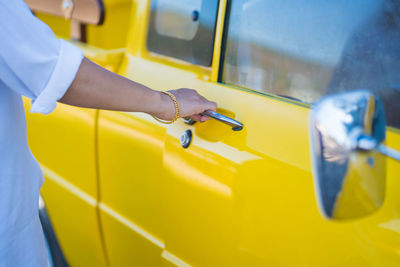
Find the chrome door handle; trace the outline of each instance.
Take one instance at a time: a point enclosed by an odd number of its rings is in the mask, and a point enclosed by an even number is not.
[[[243,129],[243,124],[233,119],[211,110],[208,110],[204,112],[201,114],[211,118],[212,118],[228,125],[232,127],[232,130],[237,131],[239,131]]]
[[[233,119],[211,110],[208,110],[204,112],[203,111],[202,115],[215,119],[232,127],[232,130],[237,131],[239,131],[243,129],[243,124]],[[197,122],[193,120],[189,117],[186,117],[182,118],[185,123],[189,125],[192,125]]]

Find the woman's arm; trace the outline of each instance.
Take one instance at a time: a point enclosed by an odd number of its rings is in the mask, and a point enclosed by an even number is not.
[[[175,116],[175,108],[172,99],[167,95],[130,80],[107,70],[94,63],[85,57],[80,66],[77,74],[70,87],[65,94],[59,101],[63,103],[75,106],[90,108],[113,110],[135,112],[144,112],[165,120],[172,120]],[[199,114],[208,109],[216,110],[216,103],[207,100],[195,91],[190,89],[179,89],[169,91],[174,94],[179,104],[181,117],[186,117],[191,116],[194,120],[204,121],[208,118]]]

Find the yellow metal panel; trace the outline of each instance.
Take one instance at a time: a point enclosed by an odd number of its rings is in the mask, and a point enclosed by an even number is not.
[[[150,0],[134,0],[133,4],[133,8],[135,13],[132,12],[131,16],[135,16],[130,22],[129,33],[127,37],[127,49],[129,52],[129,54],[136,55],[146,51],[145,49],[146,45],[145,43],[147,35],[147,29],[149,13],[149,8]]]
[[[163,221],[162,212],[161,185],[159,181],[163,179],[161,167],[163,141],[165,134],[165,127],[156,125],[151,117],[143,114],[139,114],[105,111],[101,111],[99,120],[98,149],[101,203],[100,210],[105,241],[111,265],[118,266],[126,266],[122,263],[152,263],[160,262],[161,258],[162,247],[161,238]]]
[[[46,207],[53,225],[57,238],[60,243],[63,252],[70,266],[107,266],[103,252],[101,236],[97,216],[96,206],[97,204],[96,200],[86,193],[68,182],[65,178],[59,176],[41,164],[46,180],[42,190],[42,194],[46,203]]]
[[[110,260],[111,266],[162,266],[162,261],[161,255],[163,248],[163,243],[140,227],[124,217],[104,205],[100,205],[102,224],[104,230],[107,250],[110,256]],[[154,220],[158,220],[157,216],[155,216]]]
[[[220,64],[220,60],[222,51],[222,39],[224,28],[225,17],[226,11],[227,0],[220,0],[219,2],[217,22],[215,34],[215,38],[213,50],[212,69],[211,79],[213,82],[217,82],[218,78]]]
[[[78,108],[58,103],[58,107],[51,114],[47,115],[27,113],[28,135],[29,144],[32,151],[36,158],[48,168],[57,172],[61,177],[68,178],[68,181],[95,199],[97,199],[97,185],[95,163],[95,110]]]
[[[123,57],[124,55],[125,50],[124,48],[109,50],[104,49],[94,46],[86,44],[79,42],[74,42],[72,43],[80,48],[81,48],[87,58],[107,69],[115,72],[120,65]]]
[[[49,115],[33,114],[27,112],[28,136],[29,145],[34,155],[40,162],[46,178],[42,193],[57,236],[70,264],[74,266],[88,266],[89,261],[97,264],[95,266],[106,266],[105,254],[103,250],[96,207],[98,198],[95,156],[95,126],[96,110],[82,109],[60,104],[56,110]],[[29,101],[25,98],[25,104],[27,111],[30,106]],[[86,253],[80,256],[82,252]]]
[[[130,16],[131,12],[135,12],[134,1],[130,0],[104,0],[105,15],[105,19],[103,24],[98,26],[96,25],[88,25],[87,30],[87,43],[101,48],[108,49],[113,49],[125,47],[129,28],[131,23],[134,18]]]
[[[68,39],[70,36],[70,22],[67,20],[63,18],[41,13],[35,13],[36,16],[50,27],[57,36]]]

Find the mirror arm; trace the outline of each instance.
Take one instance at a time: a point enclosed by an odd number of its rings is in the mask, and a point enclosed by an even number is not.
[[[400,152],[388,147],[383,144],[378,144],[376,140],[372,137],[361,135],[358,139],[357,145],[357,149],[363,150],[367,151],[376,150],[380,153],[398,161],[400,161]]]
[[[386,146],[382,144],[378,145],[377,148],[376,148],[378,152],[398,161],[400,161],[400,152]]]

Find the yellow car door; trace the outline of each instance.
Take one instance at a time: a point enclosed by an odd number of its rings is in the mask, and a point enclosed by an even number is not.
[[[141,40],[127,49],[130,54],[124,63],[125,74],[156,89],[162,90],[183,87],[195,88],[203,95],[219,104],[218,112],[244,123],[244,130],[236,131],[216,120],[190,125],[180,121],[167,128],[162,147],[162,173],[149,178],[161,187],[161,196],[154,195],[161,205],[160,216],[155,216],[154,220],[160,220],[160,251],[163,261],[179,265],[226,266],[282,265],[287,266],[397,266],[400,259],[398,253],[398,231],[399,183],[396,179],[400,170],[398,163],[388,159],[388,188],[386,202],[381,210],[370,217],[337,223],[324,219],[318,210],[314,193],[309,150],[308,117],[310,104],[326,93],[338,90],[351,90],[361,86],[374,87],[366,77],[372,74],[363,73],[363,83],[347,82],[338,75],[347,56],[347,44],[353,41],[363,23],[367,25],[382,12],[397,12],[392,6],[375,1],[338,1],[332,2],[310,1],[220,1],[217,20],[213,16],[211,1],[152,1],[150,12],[146,41]],[[393,147],[400,147],[399,125],[396,119],[388,119],[388,144]],[[386,55],[391,52],[389,42],[379,55],[389,67],[393,63]],[[386,102],[388,118],[398,118],[398,110]],[[396,95],[395,89],[386,88],[387,79],[381,79],[380,88]],[[365,59],[366,63],[373,64],[370,47]],[[398,76],[392,75],[390,82],[396,83]],[[389,41],[379,34],[381,42]],[[391,73],[385,66],[385,74]]]
[[[211,72],[201,75],[197,74],[202,68],[202,63],[211,63],[210,58],[195,58],[209,56],[201,53],[205,42],[191,44],[192,58],[180,53],[190,49],[185,49],[184,44],[174,43],[173,37],[179,40],[187,36],[165,29],[157,28],[157,16],[162,17],[162,6],[152,11],[155,18],[150,21],[147,49],[196,63],[196,69],[189,69],[184,66],[162,65],[156,60],[144,62],[142,68],[146,70],[157,69],[162,70],[165,78],[151,82],[158,89],[184,87],[195,88],[208,98],[217,102],[219,106],[218,112],[244,123],[244,128],[240,131],[233,131],[231,127],[214,120],[203,123],[196,123],[190,126],[180,121],[169,127],[164,145],[163,162],[165,173],[161,181],[163,190],[164,237],[165,249],[163,257],[177,264],[185,264],[203,266],[251,266],[259,264],[295,264],[302,253],[297,254],[300,240],[304,242],[313,228],[312,221],[321,221],[316,206],[314,199],[308,151],[308,126],[307,122],[308,110],[304,105],[293,103],[281,98],[269,96],[236,86],[225,85],[216,79],[223,74],[223,56],[230,56],[221,50],[224,20],[225,13],[228,21],[229,10],[221,1],[219,12]],[[198,7],[187,5],[186,11],[180,2],[180,10],[189,12],[181,16],[187,15]],[[188,147],[184,148],[187,137],[187,130],[191,131],[192,139]],[[164,47],[178,46],[182,47],[174,53]],[[163,46],[165,50],[156,50],[151,43],[157,41],[158,46]],[[296,225],[291,218],[304,218]],[[209,26],[209,34],[213,37],[213,26]],[[199,15],[204,17],[205,10],[199,9]],[[294,257],[281,257],[285,253],[290,253]],[[213,25],[210,21],[202,25]],[[202,40],[208,39],[203,35]],[[170,39],[163,38],[169,35]]]
[[[156,89],[163,90],[185,87],[197,89],[203,95],[219,104],[218,112],[244,124],[242,131],[233,131],[231,127],[214,120],[190,125],[181,120],[170,126],[160,124],[147,115],[104,111],[100,112],[97,130],[100,196],[99,210],[106,248],[111,266],[153,265],[245,266],[397,266],[400,260],[399,253],[399,182],[396,178],[400,172],[399,164],[389,159],[387,168],[388,184],[386,201],[382,208],[372,216],[351,221],[335,222],[324,219],[318,209],[315,197],[310,163],[308,120],[310,104],[325,94],[339,90],[351,90],[363,85],[374,91],[369,72],[360,72],[355,80],[345,79],[339,74],[350,67],[343,63],[350,58],[347,44],[357,41],[363,24],[382,25],[379,15],[399,12],[387,2],[371,1],[218,1],[199,0],[185,1],[152,0],[138,3],[135,10],[137,19],[131,30],[126,54],[119,73]],[[386,87],[386,83],[399,84],[398,77],[389,71],[395,62],[395,48],[383,33],[375,30],[381,53],[373,53],[373,48],[366,47],[365,64],[374,65],[374,59],[384,64],[380,88],[395,95],[390,100],[397,99],[395,86]],[[388,146],[400,149],[398,110],[386,100],[385,104],[388,120]],[[396,24],[389,24],[388,28],[396,30]]]

